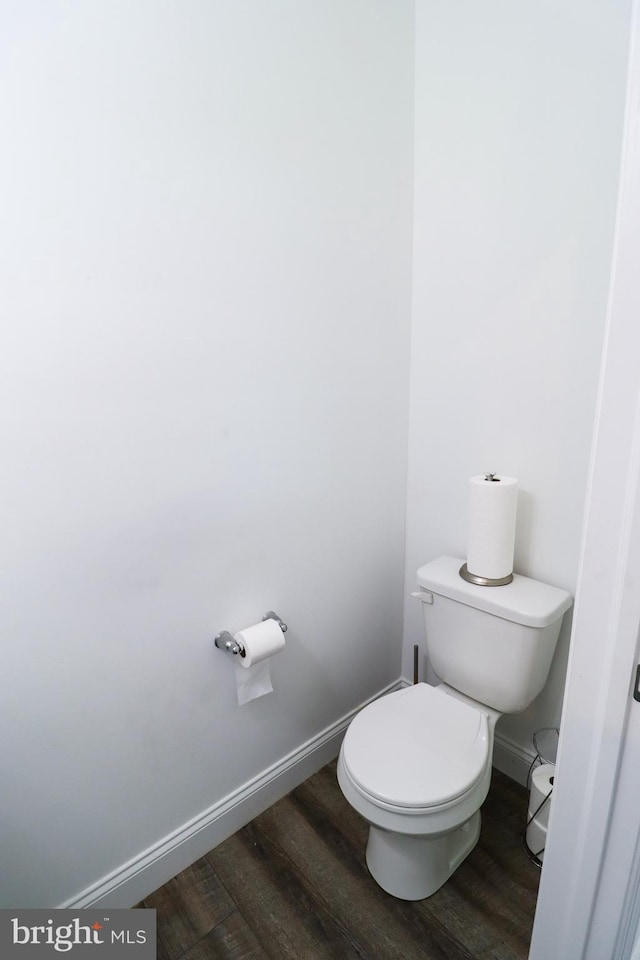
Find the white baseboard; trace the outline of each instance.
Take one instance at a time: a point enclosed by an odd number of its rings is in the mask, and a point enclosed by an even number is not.
[[[499,734],[495,734],[493,766],[525,787],[528,786],[528,775],[536,753]]]
[[[345,732],[352,719],[367,703],[402,686],[400,680],[381,691],[256,777],[148,849],[61,906],[65,908],[81,909],[98,905],[111,908],[130,907],[144,898],[230,836],[337,756]]]

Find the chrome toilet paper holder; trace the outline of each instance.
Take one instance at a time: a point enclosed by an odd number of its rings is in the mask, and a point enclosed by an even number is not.
[[[225,652],[235,655],[244,655],[244,648],[229,631],[223,630],[216,635],[214,639],[215,646]],[[267,611],[262,618],[262,622],[271,619],[277,622],[282,632],[286,634],[288,627],[274,611]]]

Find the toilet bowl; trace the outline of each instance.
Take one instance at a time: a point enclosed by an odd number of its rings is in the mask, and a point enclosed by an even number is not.
[[[445,555],[419,568],[417,575],[430,666],[442,682],[436,687],[420,683],[385,696],[364,707],[351,723],[344,738],[338,762],[338,781],[347,800],[370,824],[366,858],[371,875],[385,891],[403,900],[427,898],[443,885],[477,843],[480,831],[480,808],[490,787],[495,723],[502,714],[522,712],[544,688],[564,615],[573,602],[567,591],[515,574],[509,584],[488,587],[471,582],[460,574],[463,560]]]
[[[370,873],[385,891],[401,899],[414,900],[430,897],[451,875],[477,843],[480,831],[480,807],[489,790],[494,727],[499,713],[472,703],[445,685],[434,687],[421,683],[380,698],[361,711],[347,730],[338,761],[338,781],[347,800],[370,824],[366,858]]]

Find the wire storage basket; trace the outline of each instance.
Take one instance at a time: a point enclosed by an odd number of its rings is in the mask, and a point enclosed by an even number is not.
[[[542,866],[553,787],[559,736],[558,728],[550,727],[536,731],[533,737],[533,742],[536,753],[528,772],[527,785],[529,793],[529,802],[526,826],[522,835],[523,846],[528,857],[538,866]]]

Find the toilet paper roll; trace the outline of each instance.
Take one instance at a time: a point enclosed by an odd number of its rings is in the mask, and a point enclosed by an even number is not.
[[[547,828],[539,824],[534,820],[528,827],[526,833],[526,842],[530,852],[542,862],[544,858],[544,851],[546,846],[547,832]]]
[[[546,841],[551,801],[550,795],[553,788],[555,765],[551,764],[546,764],[536,767],[532,776],[527,818],[526,841],[530,851],[542,861]]]
[[[469,502],[467,568],[470,574],[492,580],[507,577],[513,572],[518,479],[499,475],[483,475],[472,477],[469,482]]]
[[[285,637],[277,621],[270,619],[266,620],[237,632],[234,638],[241,646],[240,663],[244,668],[248,668],[281,651],[285,644]]]
[[[543,804],[544,800],[549,796],[553,788],[555,765],[551,764],[544,764],[534,769],[531,785],[528,810],[528,820],[535,815],[536,821],[547,830],[549,814],[551,804],[550,800]]]
[[[237,632],[234,639],[240,643],[243,651],[236,660],[236,681],[238,704],[242,705],[271,692],[273,688],[270,672],[269,658],[283,649],[285,644],[285,636],[276,620],[269,619]]]

